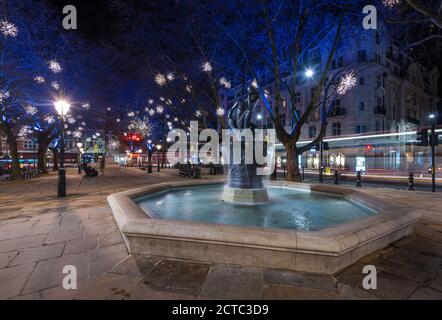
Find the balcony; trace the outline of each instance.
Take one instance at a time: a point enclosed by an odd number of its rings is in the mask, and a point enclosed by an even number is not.
[[[345,116],[346,112],[346,109],[341,107],[337,107],[339,108],[335,108],[327,113],[327,117],[332,118],[330,117]]]
[[[386,108],[384,107],[378,106],[374,108],[374,114],[381,115],[386,115]]]
[[[406,117],[406,122],[419,126],[421,122],[419,119],[412,117]]]

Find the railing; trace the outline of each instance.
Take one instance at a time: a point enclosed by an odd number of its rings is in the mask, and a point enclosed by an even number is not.
[[[332,110],[327,113],[327,117],[328,117],[345,116],[346,112],[346,109],[341,107],[340,107]]]
[[[406,121],[415,125],[420,125],[421,121],[419,119],[412,117],[406,117]]]

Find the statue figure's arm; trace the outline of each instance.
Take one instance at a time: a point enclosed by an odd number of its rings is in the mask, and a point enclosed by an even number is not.
[[[237,129],[236,119],[234,114],[239,104],[239,101],[237,101],[229,111],[228,114],[228,124],[231,129]]]

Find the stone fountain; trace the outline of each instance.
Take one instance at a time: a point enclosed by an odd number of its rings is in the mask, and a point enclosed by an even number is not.
[[[241,140],[241,159],[240,163],[233,163],[233,154],[232,147],[230,147],[229,181],[225,188],[221,199],[226,202],[243,205],[248,205],[263,204],[268,202],[268,196],[266,188],[263,186],[262,177],[257,174],[258,165],[253,154],[253,159],[252,163],[247,163],[245,154],[246,144],[252,143],[256,143],[256,138],[251,141],[247,141]],[[250,87],[248,90],[248,97],[247,102],[240,98],[229,111],[228,116],[228,123],[231,134],[240,134],[242,130],[251,129],[254,138],[255,135],[255,126],[251,121],[254,110],[258,103],[259,96],[254,88]]]

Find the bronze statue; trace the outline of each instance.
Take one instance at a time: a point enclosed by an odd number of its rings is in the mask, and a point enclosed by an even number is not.
[[[253,113],[259,102],[259,97],[255,88],[251,87],[248,90],[248,95],[247,102],[242,99],[239,99],[228,112],[228,125],[231,130],[238,130],[251,129],[254,135],[255,126],[252,120]],[[254,142],[249,142],[241,141],[241,164],[229,164],[229,187],[240,189],[260,189],[263,187],[261,177],[256,175],[256,170],[257,166],[256,163],[248,164],[245,163],[245,144]],[[231,152],[231,161],[233,160]]]
[[[228,113],[228,124],[230,129],[238,129],[240,130],[249,128],[254,130],[255,126],[251,121],[252,116],[254,110],[259,103],[258,94],[255,88],[249,86],[248,91],[247,105],[243,99],[241,99],[235,103]]]

